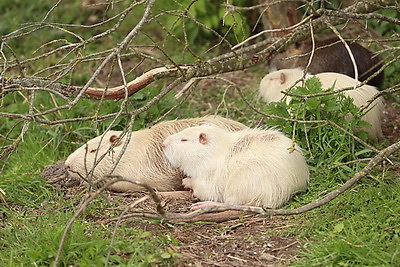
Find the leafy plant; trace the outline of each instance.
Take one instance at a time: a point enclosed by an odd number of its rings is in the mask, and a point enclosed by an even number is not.
[[[298,96],[292,97],[290,103],[282,102],[271,102],[265,109],[266,113],[300,121],[329,121],[341,127],[346,131],[351,132],[354,127],[368,126],[368,124],[360,119],[364,113],[360,113],[359,108],[354,105],[352,98],[346,96],[342,93],[333,93],[333,91],[333,87],[326,90],[322,90],[322,85],[317,77],[312,77],[305,82],[304,86],[299,86],[292,89],[290,93]],[[300,144],[309,159],[311,164],[318,168],[328,165],[340,163],[344,160],[352,160],[361,156],[353,150],[357,145],[354,139],[336,127],[332,125],[319,122],[311,123],[295,123],[289,120],[275,119],[269,119],[267,123],[271,126],[276,126],[290,136],[295,134],[296,142]],[[357,133],[362,139],[366,139],[366,132]],[[311,96],[322,93],[332,93],[318,96]]]

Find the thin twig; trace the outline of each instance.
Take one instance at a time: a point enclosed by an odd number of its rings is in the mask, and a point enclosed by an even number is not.
[[[79,207],[73,216],[69,221],[65,229],[61,238],[57,254],[53,263],[53,267],[57,267],[61,256],[64,244],[66,240],[67,235],[73,224],[90,203],[90,202],[100,194],[107,188],[112,184],[118,181],[120,181],[120,178],[115,178],[107,183],[102,187],[95,192],[93,193],[87,194],[84,200],[80,203]]]

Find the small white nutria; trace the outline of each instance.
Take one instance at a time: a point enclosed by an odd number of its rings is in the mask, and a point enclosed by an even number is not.
[[[298,145],[293,145],[292,140],[277,130],[272,129],[264,130],[247,128],[239,131],[231,132],[214,125],[202,125],[188,128],[176,134],[169,136],[163,143],[164,153],[167,159],[173,167],[180,168],[189,177],[183,180],[184,185],[193,189],[193,195],[203,201],[213,201],[213,204],[219,203],[259,206],[266,208],[277,208],[286,203],[295,192],[307,188],[309,179],[309,170],[305,159]],[[191,209],[197,209],[210,204],[207,202],[201,202],[194,205]]]
[[[272,72],[266,75],[260,82],[259,92],[263,99],[266,103],[281,101],[285,96],[281,91],[286,91],[294,85],[298,86],[302,85],[300,79],[304,76],[304,71],[300,69],[284,69]],[[381,118],[384,108],[383,98],[379,96],[369,107],[369,111],[364,115],[362,119],[372,125],[368,128],[363,128],[368,134],[368,138],[371,140],[378,140],[383,139],[383,136],[381,126]],[[335,85],[335,91],[344,88],[353,87],[360,82],[346,75],[332,72],[318,73],[317,75],[306,74],[305,78],[307,79],[315,76],[319,78],[324,89],[327,89]],[[369,85],[364,85],[355,89],[343,91],[343,94],[353,99],[353,103],[358,107],[360,107],[367,103],[375,94],[380,93],[376,87]],[[290,100],[290,96],[286,96],[287,104]]]
[[[96,181],[108,174],[118,175],[131,178],[145,183],[159,191],[170,191],[182,188],[182,180],[184,176],[180,170],[171,168],[166,161],[162,151],[162,143],[165,138],[170,135],[178,132],[188,127],[208,123],[212,123],[231,130],[239,130],[247,127],[239,122],[217,116],[206,116],[201,118],[194,118],[161,122],[149,128],[132,132],[130,140],[125,151],[115,169],[111,173],[111,169],[118,156],[121,152],[127,137],[125,136],[117,142],[118,138],[122,133],[122,131],[109,131],[100,136],[90,140],[70,155],[65,162],[65,166],[68,171],[70,176],[74,178]],[[115,183],[109,187],[110,190],[119,192],[138,191],[145,191],[142,187],[123,181]]]

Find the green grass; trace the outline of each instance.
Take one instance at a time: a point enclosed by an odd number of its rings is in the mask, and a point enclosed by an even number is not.
[[[38,133],[33,135],[28,134],[25,140],[15,153],[11,156],[4,169],[0,181],[0,186],[6,194],[7,205],[0,206],[0,266],[49,266],[54,260],[60,243],[60,239],[68,222],[72,217],[82,197],[78,195],[73,198],[65,198],[64,193],[49,186],[39,174],[43,167],[65,157],[66,145],[60,150],[55,150],[56,142],[50,142],[46,147],[42,146],[52,137],[34,129],[28,133]],[[68,233],[60,263],[63,266],[73,265],[86,266],[100,266],[105,264],[110,245],[113,228],[113,224],[102,224],[93,219],[99,217],[106,218],[117,215],[104,209],[110,205],[100,197],[90,204],[81,217],[74,223],[70,232]],[[174,263],[178,255],[168,248],[168,244],[177,242],[161,234],[154,236],[150,233],[133,227],[127,227],[123,225],[117,233],[110,258],[108,263],[112,265],[124,265],[147,266],[151,264],[169,265]]]
[[[400,238],[399,221],[400,217],[399,196],[400,180],[397,178],[384,181],[371,181],[365,182],[346,193],[328,205],[320,209],[310,212],[303,216],[304,222],[302,226],[303,232],[298,233],[307,240],[305,244],[306,249],[300,252],[301,258],[293,265],[298,266],[310,265],[315,266],[398,266],[400,262],[400,250],[399,246]]]
[[[22,212],[7,212],[7,224],[2,226],[0,245],[2,249],[0,261],[1,266],[49,266],[55,259],[62,235],[68,221],[72,216],[73,205],[59,205],[63,201],[59,199],[47,204],[52,207],[43,211],[33,210],[26,210]],[[168,244],[176,241],[170,241],[165,235],[154,235],[140,229],[121,227],[117,233],[108,264],[113,265],[126,265],[145,266],[157,264],[167,265],[172,264],[176,261],[177,254],[168,249]],[[110,247],[111,234],[113,229],[98,223],[94,223],[82,217],[75,222],[66,239],[60,263],[63,266],[73,265],[84,266],[101,266],[105,264]],[[84,215],[90,218],[90,211]],[[55,210],[54,204],[60,207]],[[93,205],[99,205],[95,201]]]

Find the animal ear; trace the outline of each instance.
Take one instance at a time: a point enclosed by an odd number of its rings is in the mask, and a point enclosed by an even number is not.
[[[110,143],[113,144],[117,141],[118,137],[117,135],[111,135],[109,139]],[[118,144],[115,144],[115,146],[119,146],[123,143],[122,142],[121,140]]]
[[[286,77],[285,73],[282,72],[280,75],[280,83],[281,85],[285,83],[286,81]]]
[[[118,138],[117,135],[111,135],[109,139],[110,143],[114,143],[117,139]]]
[[[202,144],[206,144],[208,143],[207,136],[205,133],[200,133],[199,138],[199,142]]]

